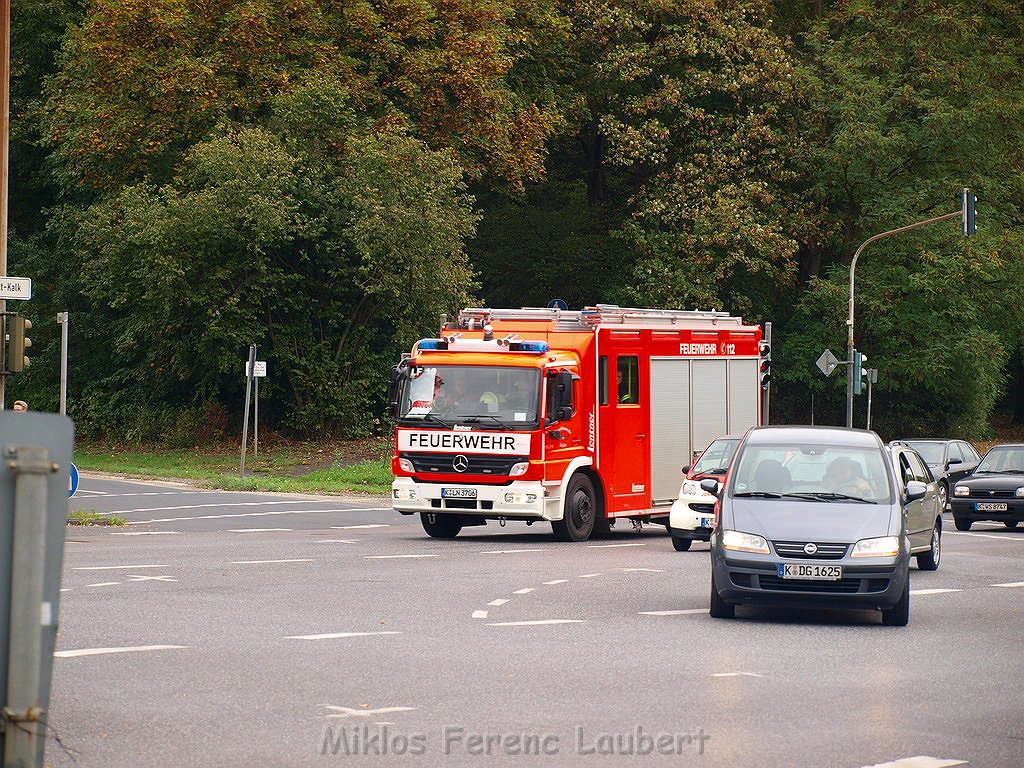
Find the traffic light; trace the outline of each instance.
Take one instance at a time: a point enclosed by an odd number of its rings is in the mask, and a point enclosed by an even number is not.
[[[975,219],[975,212],[977,197],[969,188],[962,188],[962,229],[964,236],[969,237],[974,234],[976,230]]]
[[[6,314],[6,329],[7,343],[5,365],[6,373],[20,373],[31,363],[25,352],[32,344],[31,339],[26,336],[26,331],[31,329],[32,323],[22,315],[14,313]]]
[[[759,366],[759,370],[760,384],[763,389],[767,389],[771,378],[771,348],[768,342],[762,341],[759,350],[761,358]]]
[[[853,391],[855,395],[861,394],[863,387],[862,381],[865,371],[863,364],[867,361],[867,356],[854,349],[853,360]]]

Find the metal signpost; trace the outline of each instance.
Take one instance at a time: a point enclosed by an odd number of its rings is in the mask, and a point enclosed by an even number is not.
[[[37,768],[43,765],[47,718],[58,621],[59,597],[73,439],[73,425],[69,418],[57,414],[4,412],[0,414],[0,573],[11,576],[0,580],[0,749],[4,767]]]
[[[57,323],[61,325],[61,357],[60,380],[60,391],[59,414],[66,415],[67,386],[68,370],[69,312],[62,312],[57,314]]]

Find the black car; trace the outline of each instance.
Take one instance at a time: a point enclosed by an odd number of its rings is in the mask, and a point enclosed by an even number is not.
[[[898,444],[907,445],[916,450],[927,464],[933,476],[939,485],[940,503],[943,510],[948,508],[951,489],[955,483],[973,472],[980,462],[980,456],[970,443],[956,439],[930,439],[893,440],[889,445]]]
[[[992,447],[985,455],[973,473],[955,484],[950,499],[955,526],[959,531],[968,531],[974,521],[1000,521],[1008,528],[1015,528],[1024,518],[1024,444],[1004,444]]]
[[[701,488],[719,496],[719,517],[711,538],[711,616],[729,619],[738,605],[757,604],[880,610],[885,625],[905,626],[909,618],[909,560],[917,555],[921,569],[935,570],[940,558],[941,517],[935,486],[923,462],[910,449],[887,450],[875,433],[863,430],[822,427],[756,427],[747,432],[735,454],[724,485],[712,479],[701,480]],[[897,472],[907,458],[905,472]]]

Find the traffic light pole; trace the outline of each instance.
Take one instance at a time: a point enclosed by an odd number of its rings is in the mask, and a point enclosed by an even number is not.
[[[847,359],[847,400],[846,427],[853,427],[854,369],[854,300],[855,270],[860,255],[866,246],[879,239],[949,219],[963,216],[963,210],[954,212],[874,235],[862,243],[855,252],[850,265],[849,284]]]

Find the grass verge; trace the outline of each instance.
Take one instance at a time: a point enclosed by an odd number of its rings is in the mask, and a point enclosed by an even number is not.
[[[247,454],[245,476],[239,474],[241,459],[240,450],[221,446],[174,449],[155,447],[125,449],[89,444],[76,446],[74,460],[80,470],[119,474],[131,477],[183,481],[203,488],[326,495],[348,493],[389,495],[392,480],[387,441],[376,440],[337,444],[286,444],[261,447],[258,457]]]
[[[69,513],[68,518],[68,525],[81,526],[124,526],[126,522],[125,518],[108,515],[104,515],[95,511],[76,510]]]

